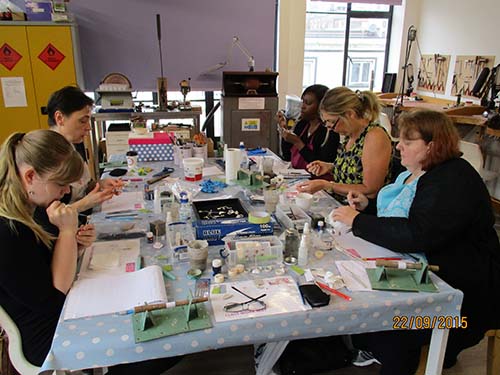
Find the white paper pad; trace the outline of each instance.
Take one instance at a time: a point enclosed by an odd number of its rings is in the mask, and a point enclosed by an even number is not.
[[[77,279],[84,278],[109,277],[109,276],[122,274],[126,272],[131,272],[136,271],[136,262],[140,254],[140,239],[130,239],[124,240],[96,242],[90,247],[85,250]],[[116,264],[116,256],[118,259],[118,264]],[[110,256],[107,254],[113,254]]]
[[[124,192],[119,195],[114,196],[109,200],[102,203],[101,210],[102,212],[107,213],[119,211],[134,210],[140,209],[144,207],[143,192]]]
[[[350,261],[336,261],[335,263],[340,274],[347,288],[351,291],[370,291],[372,290],[370,282],[365,268],[374,268],[374,262]]]
[[[393,257],[399,257],[402,255],[383,247],[376,245],[361,238],[354,236],[352,232],[349,233],[342,233],[342,235],[335,235],[335,239],[337,243],[341,248],[341,250],[350,249],[354,249],[359,254],[361,258]]]
[[[255,280],[231,282],[218,285],[212,285],[211,290],[215,287],[219,287],[225,291],[218,294],[211,293],[210,298],[216,321],[220,322],[285,313],[308,310],[310,307],[305,306],[303,302],[297,285],[293,278],[288,276],[276,277],[259,280],[262,284],[262,287],[257,287]],[[250,296],[257,297],[264,293],[268,294],[261,299],[267,305],[266,309],[258,311],[243,311],[236,313],[228,313],[223,310],[224,305],[231,303],[248,301],[248,298],[234,290],[230,287],[233,286]],[[224,294],[231,294],[232,298],[224,299]]]
[[[166,302],[167,298],[161,268],[155,265],[147,267],[136,272],[127,273],[117,276],[79,279],[75,282],[68,295],[64,313],[64,320],[73,319],[122,312],[145,303]]]

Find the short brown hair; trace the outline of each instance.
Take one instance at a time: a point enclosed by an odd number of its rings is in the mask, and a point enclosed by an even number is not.
[[[411,139],[418,135],[427,144],[432,143],[428,155],[422,162],[422,169],[426,171],[445,161],[461,156],[459,145],[459,135],[451,119],[444,113],[435,111],[422,109],[403,113],[398,120],[398,125],[401,137]]]

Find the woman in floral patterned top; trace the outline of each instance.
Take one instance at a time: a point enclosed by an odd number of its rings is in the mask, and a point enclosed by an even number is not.
[[[299,191],[312,193],[324,189],[344,197],[350,191],[361,193],[369,197],[374,197],[380,189],[387,183],[392,152],[391,140],[385,129],[378,124],[380,109],[377,97],[371,91],[355,92],[345,87],[338,87],[328,91],[320,105],[321,116],[326,125],[345,138],[339,146],[334,164],[321,161],[314,161],[307,166],[308,170],[315,175],[322,175],[329,172],[333,174],[333,181],[317,180],[306,181],[296,186]]]

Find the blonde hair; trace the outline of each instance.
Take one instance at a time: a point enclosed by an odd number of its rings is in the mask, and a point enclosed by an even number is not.
[[[0,151],[0,215],[9,220],[9,224],[12,230],[16,230],[13,221],[17,221],[25,225],[33,231],[37,240],[43,242],[47,247],[51,247],[51,242],[54,238],[34,221],[28,196],[20,177],[18,167],[22,164],[30,165],[39,176],[49,176],[49,181],[54,181],[61,185],[66,185],[79,179],[83,173],[83,160],[74,148],[62,135],[50,130],[36,130],[26,134],[22,133],[13,133],[2,145]]]
[[[353,91],[346,87],[337,87],[329,90],[325,95],[320,104],[320,111],[323,111],[329,114],[343,116],[348,110],[352,110],[360,118],[366,119],[373,122],[378,120],[380,113],[380,106],[377,96],[370,91]]]

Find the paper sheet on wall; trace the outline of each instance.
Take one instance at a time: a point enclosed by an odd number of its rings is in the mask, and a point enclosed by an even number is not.
[[[136,271],[137,260],[140,254],[140,239],[130,239],[126,240],[96,242],[90,247],[85,250],[81,264],[78,279],[85,278],[90,278],[103,277],[122,274],[128,272],[132,272]]]
[[[110,200],[103,202],[101,207],[101,211],[105,213],[117,212],[118,211],[137,210],[143,208],[144,204],[143,193],[139,191],[140,192],[124,192],[117,196],[113,196]]]
[[[24,78],[22,77],[2,77],[1,79],[2,92],[4,101],[4,105],[6,108],[11,107],[27,107],[26,90],[25,91]]]
[[[220,322],[286,313],[300,311],[311,309],[304,305],[297,284],[294,279],[288,276],[263,279],[258,281],[261,283],[258,287],[255,280],[231,282],[212,286],[210,299],[214,313],[216,322]],[[248,301],[248,298],[234,290],[230,287],[233,286],[250,296],[257,297],[265,293],[267,295],[260,300],[266,302],[266,309],[258,311],[244,311],[228,313],[223,311],[224,305],[231,303]],[[231,299],[223,299],[226,294],[232,294]],[[220,293],[214,293],[214,288],[219,288]]]
[[[144,303],[167,302],[167,297],[162,272],[159,266],[154,265],[147,267],[136,272],[127,273],[116,276],[92,278],[86,278],[76,281],[68,294],[64,314],[64,320],[80,318],[122,312]]]

